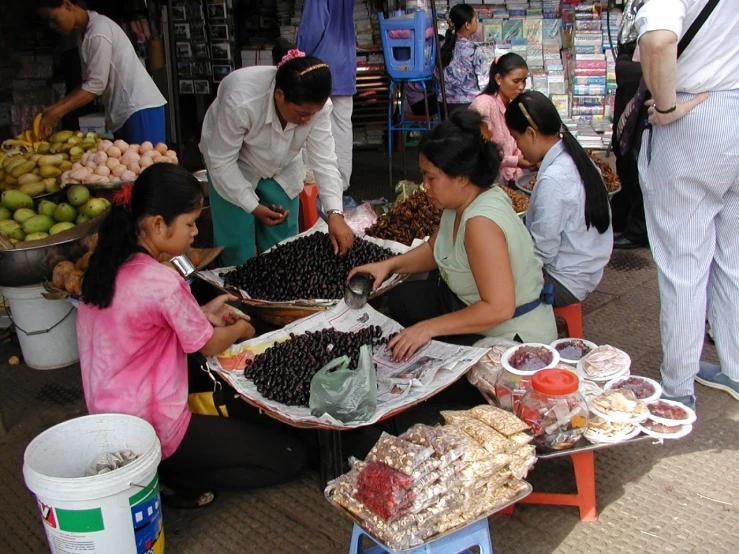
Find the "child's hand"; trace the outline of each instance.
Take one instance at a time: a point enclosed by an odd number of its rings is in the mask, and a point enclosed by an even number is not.
[[[214,327],[221,327],[234,324],[241,319],[249,321],[249,316],[239,313],[226,303],[228,301],[234,301],[238,298],[233,295],[224,294],[217,297],[201,307],[201,309],[208,320]]]

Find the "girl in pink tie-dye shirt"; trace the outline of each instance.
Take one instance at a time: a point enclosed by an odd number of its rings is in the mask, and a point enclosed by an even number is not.
[[[163,252],[175,256],[185,253],[198,233],[196,223],[204,199],[200,183],[185,169],[171,164],[155,164],[143,171],[135,183],[128,207],[114,206],[99,230],[98,243],[83,281],[77,324],[77,336],[85,400],[90,413],[122,413],[138,416],[153,425],[162,446],[161,477],[170,488],[163,488],[164,500],[182,508],[208,505],[213,499],[213,488],[252,488],[285,481],[302,469],[302,448],[292,440],[257,424],[223,418],[191,414],[188,409],[188,353],[218,354],[238,340],[250,339],[255,333],[246,316],[240,317],[225,302],[236,297],[221,296],[200,307],[180,274],[156,261]]]

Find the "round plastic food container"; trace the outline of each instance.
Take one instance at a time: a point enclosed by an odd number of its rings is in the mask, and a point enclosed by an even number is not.
[[[561,362],[573,365],[576,365],[581,358],[597,347],[595,343],[584,339],[572,338],[564,338],[553,341],[550,345],[559,353]]]
[[[504,352],[501,358],[502,369],[495,383],[495,393],[498,406],[510,412],[517,413],[520,401],[531,388],[531,379],[538,371],[557,366],[560,357],[555,350],[547,345],[536,343],[526,343],[513,346]],[[523,369],[513,366],[510,359],[522,348],[524,353],[530,354],[543,348],[551,357],[551,362],[547,364],[538,364],[542,366],[534,369]]]
[[[588,419],[588,410],[587,401],[578,393],[579,380],[576,375],[568,371],[556,369],[545,369],[537,372],[531,379],[531,390],[522,398],[518,411],[518,416],[531,427],[535,437],[533,443],[540,447],[556,450],[572,447],[582,437],[587,429]]]

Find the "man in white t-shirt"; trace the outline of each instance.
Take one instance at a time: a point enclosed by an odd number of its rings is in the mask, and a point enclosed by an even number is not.
[[[46,21],[52,29],[65,36],[76,29],[84,36],[79,46],[83,81],[81,85],[58,102],[44,110],[41,125],[41,135],[45,137],[51,134],[59,119],[71,111],[87,104],[100,96],[105,106],[107,127],[116,137],[131,143],[141,143],[148,140],[153,143],[166,142],[164,108],[166,101],[139,59],[130,40],[119,26],[108,18],[95,12],[85,10],[70,0],[36,0],[37,13]]]
[[[703,385],[721,390],[739,401],[739,235],[736,228],[739,211],[739,129],[734,118],[739,111],[739,14],[736,1],[720,0],[715,5],[709,0],[649,0],[637,13],[635,24],[638,34],[644,78],[652,95],[648,110],[651,129],[643,135],[639,164],[649,237],[657,267],[660,293],[663,395],[691,406],[695,403],[694,379]],[[703,344],[706,307],[714,335],[720,366],[700,362]],[[676,45],[707,5],[713,10],[678,59]]]

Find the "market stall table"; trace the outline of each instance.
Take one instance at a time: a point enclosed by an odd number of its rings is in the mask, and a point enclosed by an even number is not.
[[[655,439],[647,435],[642,435],[617,443],[591,443],[585,439],[581,439],[576,445],[570,448],[561,450],[537,450],[537,460],[547,460],[566,456],[570,456],[573,464],[577,492],[573,494],[534,492],[517,502],[536,504],[578,506],[581,521],[597,521],[595,481],[594,468],[594,452],[601,449]],[[512,515],[515,503],[503,510],[499,511],[497,515]]]
[[[376,412],[366,421],[340,421],[326,414],[316,418],[305,405],[289,406],[281,402],[267,398],[260,393],[253,381],[243,374],[247,359],[251,360],[277,342],[289,339],[291,332],[295,335],[331,328],[337,331],[346,332],[373,325],[379,326],[384,337],[399,330],[400,326],[368,305],[352,311],[342,301],[339,305],[296,322],[284,328],[233,346],[221,355],[207,359],[209,367],[225,379],[246,402],[273,418],[293,427],[317,430],[320,450],[320,478],[323,485],[343,472],[344,461],[341,449],[341,431],[367,426],[391,418],[440,392],[456,381],[485,354],[486,349],[454,345],[432,341],[407,361],[394,363],[387,352],[376,350],[372,357],[376,365],[378,387]]]

